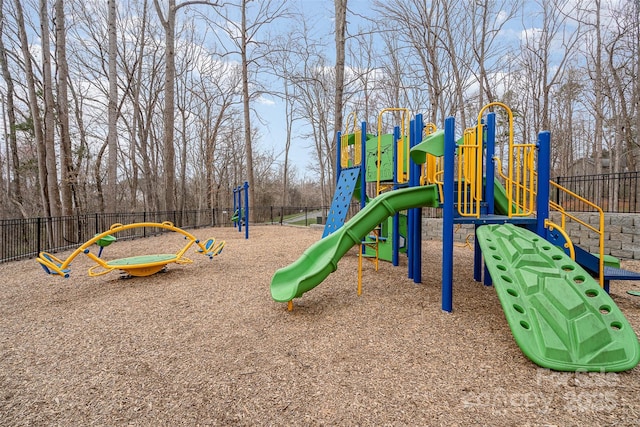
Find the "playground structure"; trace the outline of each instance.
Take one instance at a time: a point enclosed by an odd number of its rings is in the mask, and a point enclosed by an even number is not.
[[[184,264],[193,263],[185,254],[194,243],[197,247],[197,252],[207,256],[211,259],[221,253],[225,245],[224,241],[216,242],[213,238],[208,240],[203,244],[193,235],[175,226],[170,222],[155,223],[149,222],[126,224],[114,224],[106,231],[95,236],[80,246],[64,261],[47,252],[41,252],[36,259],[40,264],[46,273],[57,275],[68,278],[72,261],[79,255],[84,254],[97,264],[88,269],[88,275],[92,277],[104,275],[115,270],[123,271],[126,275],[143,277],[152,275],[165,269],[169,263]],[[146,255],[138,255],[120,259],[106,260],[101,258],[103,249],[116,241],[115,234],[130,229],[144,227],[154,227],[182,234],[187,242],[177,253],[169,253]],[[100,248],[97,256],[89,250],[94,243]]]
[[[351,247],[359,244],[358,295],[362,288],[363,259],[372,260],[376,266],[380,257],[398,266],[398,253],[406,253],[408,260],[408,278],[421,283],[421,207],[440,207],[443,211],[443,237],[442,310],[453,311],[454,224],[474,224],[474,280],[494,285],[514,337],[527,357],[540,366],[563,371],[621,371],[631,369],[640,362],[640,346],[634,331],[608,294],[610,280],[640,280],[640,274],[621,269],[618,261],[604,256],[604,222],[602,209],[550,180],[550,132],[541,132],[536,143],[515,142],[512,111],[503,103],[491,103],[480,110],[475,127],[464,130],[462,138],[456,138],[454,117],[447,118],[441,131],[432,124],[424,125],[420,113],[410,120],[406,109],[386,109],[378,116],[378,136],[366,134],[367,123],[356,129],[356,119],[348,119],[345,135],[338,133],[338,174],[336,190],[322,239],[307,249],[296,262],[277,271],[272,278],[271,293],[274,301],[287,302],[290,311],[294,300],[322,282],[337,266],[340,259]],[[566,221],[581,221],[548,198],[551,186],[588,205],[601,215],[600,227],[591,231],[599,236],[599,253],[591,254],[575,245],[565,230]],[[487,112],[492,108],[503,108],[508,116],[508,142],[500,157],[496,149],[496,112]],[[400,124],[390,136],[381,134],[382,115],[389,112],[400,115]],[[353,196],[360,201],[362,210],[346,223],[347,208]],[[366,196],[367,183],[376,189],[371,200]],[[551,209],[560,217],[559,225],[550,220]]]
[[[249,239],[249,201],[248,194],[249,184],[245,181],[243,185],[238,186],[233,189],[233,215],[231,220],[240,233],[242,231],[243,224],[245,229],[245,239]]]

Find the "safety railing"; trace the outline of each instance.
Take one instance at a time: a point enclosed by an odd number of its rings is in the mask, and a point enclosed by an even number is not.
[[[353,112],[348,115],[345,126],[345,131],[340,138],[340,148],[341,152],[340,161],[342,168],[348,168],[358,166],[361,164],[362,132],[357,123],[357,118],[354,112]]]
[[[513,119],[513,114],[510,108],[506,104],[499,102],[493,102],[484,106],[480,111],[478,115],[477,123],[481,123],[484,111],[491,107],[500,107],[504,109],[508,116],[508,137],[509,139],[507,157],[507,170],[505,174],[502,167],[501,159],[494,155],[497,173],[504,179],[508,206],[515,207],[508,212],[509,217],[518,216],[531,216],[535,211],[535,190],[536,180],[535,162],[536,144],[516,144],[514,140]]]
[[[479,217],[481,212],[482,190],[482,163],[483,155],[482,132],[483,126],[480,122],[476,127],[465,129],[462,143],[458,145],[457,190],[457,200],[458,212],[460,216],[469,217]]]
[[[440,200],[443,200],[443,185],[444,161],[442,157],[433,156],[433,154],[427,153],[425,163],[421,165],[421,170],[420,185],[425,185],[436,184],[438,188]],[[432,123],[427,123],[424,128],[424,137],[427,137],[437,131],[437,126]]]
[[[557,191],[562,193],[565,198],[569,198],[574,200],[573,204],[580,203],[586,206],[593,211],[597,212],[599,216],[598,228],[596,228],[565,209],[563,206],[556,202],[550,200],[549,205],[552,211],[560,212],[560,224],[557,225],[561,230],[566,231],[567,227],[567,219],[576,222],[586,229],[591,231],[598,236],[599,246],[599,283],[602,288],[604,285],[604,211],[596,204],[553,181],[549,181],[551,186]],[[547,222],[551,225],[555,225],[550,221]],[[569,240],[568,244],[572,244]]]

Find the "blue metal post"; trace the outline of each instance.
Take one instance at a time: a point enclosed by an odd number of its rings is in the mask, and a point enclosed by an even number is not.
[[[537,216],[536,233],[545,238],[545,220],[549,218],[550,176],[550,131],[541,131],[538,136],[538,172],[537,193],[536,198]]]
[[[443,195],[444,199],[443,206],[443,260],[442,283],[441,293],[442,295],[442,310],[452,312],[453,282],[453,255],[454,233],[454,165],[456,145],[455,136],[455,118],[449,117],[445,120],[444,139],[444,176]]]
[[[236,210],[238,213],[238,218],[240,214],[240,212],[237,203],[237,192],[238,188],[234,186],[233,193],[233,207],[232,216],[235,216]],[[238,224],[237,225],[238,221],[236,220],[234,221],[233,222],[233,227],[236,228]]]
[[[495,117],[495,113],[492,112],[487,115],[486,124],[486,158],[485,160],[486,164],[485,199],[487,203],[487,213],[491,215],[495,212],[495,207],[494,203],[495,199],[494,191],[495,169],[495,162],[494,158],[495,152],[495,126],[496,122]]]
[[[365,208],[366,202],[366,136],[367,124],[363,121],[361,124],[361,153],[360,176],[360,180],[361,184],[360,195],[361,193],[360,201],[361,209]]]
[[[242,199],[242,188],[243,187],[239,186],[237,188],[237,192],[236,192],[238,199],[238,204],[237,202],[238,208],[238,219],[237,224],[238,228],[238,232],[242,232],[242,218],[243,214]]]
[[[248,193],[249,185],[247,181],[245,181],[244,184],[244,203],[245,207],[244,211],[245,223],[245,239],[249,239],[249,200]]]
[[[393,216],[392,225],[392,266],[399,266],[399,239],[400,235],[399,230],[399,213],[397,213]],[[394,129],[393,138],[393,149],[394,147],[393,156],[394,161],[393,174],[394,190],[398,188],[398,184],[399,178],[397,173],[398,167],[397,167],[402,160],[398,158],[398,141],[400,141],[400,129],[397,125]]]
[[[360,172],[360,205],[361,209],[364,209],[366,205],[366,140],[366,136],[367,124],[363,121],[361,124],[361,149]],[[363,255],[366,254],[366,246],[362,244],[360,250]]]
[[[494,215],[494,179],[495,175],[493,161],[493,155],[495,151],[495,113],[489,113],[480,139],[486,149],[484,157],[484,168],[486,172],[484,179],[484,196],[486,213],[489,215]],[[483,267],[481,250],[476,238],[474,241],[474,265],[473,274],[474,280],[480,282],[482,278]],[[485,273],[485,285],[491,285],[490,276]],[[474,234],[478,227],[478,223],[474,227]]]
[[[421,265],[422,259],[422,208],[414,208],[409,211],[412,212],[411,220],[413,225],[411,231],[407,236],[411,249],[411,257],[409,260],[410,265],[412,265],[414,283],[421,283],[421,275],[422,269]],[[421,142],[423,133],[423,118],[422,114],[416,114],[414,121],[414,132],[411,139],[411,148]],[[410,162],[411,167],[410,174],[410,184],[412,187],[420,185],[420,178],[421,166],[413,162]]]
[[[409,209],[407,213],[407,228],[406,241],[405,241],[408,260],[408,279],[414,279],[414,270],[415,266],[413,261],[415,256],[414,255],[414,219],[415,214],[414,209]],[[416,119],[410,121],[409,134],[410,149],[416,137]],[[414,187],[414,163],[410,161],[409,171],[409,186]]]
[[[338,185],[339,179],[341,172],[342,167],[341,166],[341,133],[339,130],[336,134],[336,186]]]

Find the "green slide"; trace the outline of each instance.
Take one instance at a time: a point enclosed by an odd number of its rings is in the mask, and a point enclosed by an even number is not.
[[[496,178],[494,181],[494,204],[496,213],[500,215],[508,215],[509,208],[508,203],[508,199],[507,195],[506,190],[499,180]]]
[[[559,371],[617,372],[634,368],[640,362],[640,344],[630,324],[611,298],[588,273],[561,250],[531,231],[508,224],[480,226],[477,230],[477,238],[514,338],[526,356],[540,366]]]
[[[298,260],[286,267],[279,269],[272,278],[270,289],[272,297],[277,302],[287,302],[301,296],[318,285],[331,273],[337,269],[338,260],[353,246],[360,243],[365,236],[387,217],[406,209],[427,206],[438,207],[438,192],[435,185],[426,186],[405,188],[385,193],[371,200],[366,206],[339,229],[309,247]]]

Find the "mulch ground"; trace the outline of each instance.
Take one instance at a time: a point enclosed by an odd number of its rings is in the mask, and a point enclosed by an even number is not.
[[[87,269],[95,264],[83,255],[73,262],[70,279],[46,275],[34,260],[0,264],[0,425],[26,425],[150,425],[491,425],[545,426],[594,425],[638,425],[640,418],[640,367],[624,373],[595,374],[550,372],[529,362],[514,341],[494,290],[472,281],[472,253],[467,247],[455,247],[456,277],[453,314],[440,310],[441,242],[424,241],[423,284],[417,285],[407,278],[406,259],[402,256],[400,268],[382,262],[378,272],[365,265],[363,296],[357,297],[357,251],[352,248],[325,282],[295,301],[294,312],[270,299],[269,284],[274,271],[295,261],[323,232],[317,229],[274,226],[253,226],[248,240],[234,228],[191,230],[203,240],[211,236],[228,241],[222,255],[212,260],[193,253],[193,264],[170,265],[166,273],[122,280],[116,271],[100,277],[88,277]],[[118,242],[106,248],[103,256],[111,258],[176,251],[185,243],[173,233],[158,237]],[[640,333],[640,298],[626,294],[626,289],[640,289],[639,282],[613,282],[611,295],[636,331]],[[640,263],[627,265],[640,269]]]

